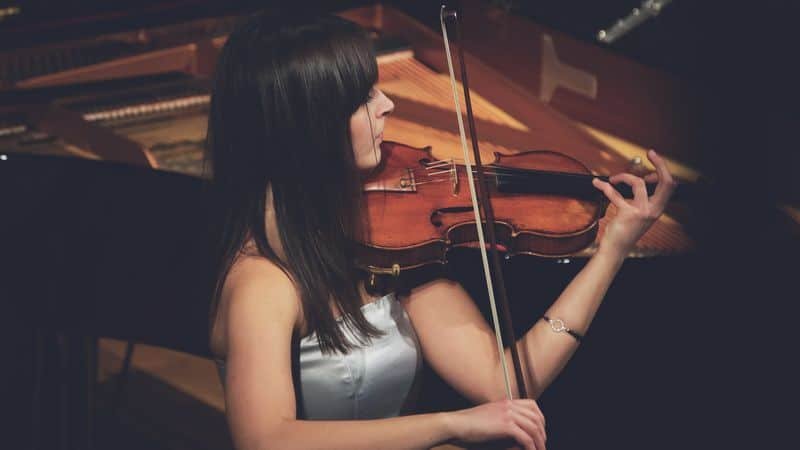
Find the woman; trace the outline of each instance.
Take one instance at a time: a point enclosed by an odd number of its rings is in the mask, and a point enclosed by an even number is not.
[[[368,40],[357,26],[335,16],[310,19],[297,16],[273,17],[262,13],[253,17],[231,34],[220,55],[212,94],[208,142],[223,223],[220,239],[220,266],[211,318],[211,348],[218,358],[226,390],[227,417],[237,448],[309,448],[350,449],[427,448],[446,441],[480,442],[511,438],[526,449],[545,449],[544,417],[533,399],[507,401],[492,331],[460,284],[440,279],[414,289],[408,296],[372,298],[364,290],[353,264],[353,244],[360,234],[360,174],[380,163],[379,141],[394,103],[375,87],[378,66]],[[657,192],[648,199],[642,179],[624,173],[611,179],[633,185],[636,199],[627,202],[610,184],[595,180],[595,184],[619,209],[596,253],[546,313],[578,333],[585,333],[610,283],[629,250],[661,212],[675,186],[661,158],[651,153],[659,181]],[[554,332],[548,323],[540,320],[519,341],[528,391],[536,398],[559,373],[578,345],[572,335]],[[445,381],[480,406],[450,413],[400,416],[410,408],[412,384],[423,357]]]

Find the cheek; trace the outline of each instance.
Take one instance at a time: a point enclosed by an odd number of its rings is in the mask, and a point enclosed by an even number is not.
[[[359,109],[351,118],[349,124],[349,128],[351,140],[354,147],[355,147],[357,142],[361,139],[360,133],[361,133],[360,127],[358,126],[360,113]]]
[[[350,132],[352,144],[356,165],[361,169],[373,169],[380,161],[382,156],[373,136],[373,132],[369,124],[369,120],[367,116],[366,108],[362,106],[351,116],[350,123]]]

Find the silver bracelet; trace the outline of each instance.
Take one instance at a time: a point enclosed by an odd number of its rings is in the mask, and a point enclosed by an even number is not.
[[[568,333],[576,339],[576,341],[581,342],[583,336],[572,330],[566,326],[563,320],[555,318],[550,318],[545,315],[541,318],[546,321],[550,324],[552,330],[557,333],[564,332]]]

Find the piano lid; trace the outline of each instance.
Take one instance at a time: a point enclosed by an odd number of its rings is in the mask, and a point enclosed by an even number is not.
[[[81,0],[66,2],[54,2],[46,0],[2,0],[0,4],[0,90],[26,86],[24,81],[74,69],[94,65],[144,53],[191,44],[212,37],[225,35],[231,31],[237,17],[259,9],[282,5],[281,1],[234,0],[223,2],[211,0],[115,0],[111,1]],[[302,2],[304,6],[331,10],[356,6],[371,2],[347,0],[334,2]]]
[[[131,45],[152,45],[189,38],[171,35],[168,30],[212,30],[197,41],[162,48],[62,72],[20,80],[17,85],[43,89],[5,92],[0,98],[0,151],[67,155],[106,159],[199,175],[209,91],[204,79],[211,71],[214,53],[224,42],[224,28],[237,19],[235,15],[218,18],[202,18],[181,24],[146,29],[149,40],[116,40]],[[619,133],[606,123],[619,126],[621,130],[652,131],[657,123],[666,125],[672,138],[684,129],[672,120],[676,100],[646,104],[647,108],[634,108],[619,99],[651,98],[666,87],[655,78],[655,72],[541,26],[519,16],[494,21],[481,37],[473,37],[467,46],[476,104],[484,151],[512,152],[534,148],[558,149],[588,162],[592,169],[605,174],[627,169],[632,162],[641,159],[647,139],[637,139],[635,133]],[[381,87],[396,101],[397,109],[385,137],[416,145],[434,144],[436,157],[448,157],[457,138],[446,126],[453,124],[452,104],[443,100],[450,91],[444,72],[439,33],[389,6],[378,5],[340,10],[341,14],[363,25],[407,42],[412,50],[381,61]],[[547,67],[531,46],[502,46],[509,35],[532,36],[539,45],[550,42],[561,64],[577,67],[596,76],[599,88],[597,99],[580,97],[559,81],[551,99],[542,98],[540,81]],[[685,251],[692,243],[682,231],[683,217],[675,213],[674,221],[661,223],[639,250],[641,256]],[[681,178],[695,179],[690,163],[682,171],[675,164],[687,162],[686,151],[679,146],[658,145],[663,154],[672,158],[672,170]],[[72,43],[113,43],[107,36],[14,50],[28,55],[32,49],[69,48]],[[467,21],[494,16],[483,1],[464,1],[470,8]],[[20,103],[36,103],[37,95],[52,107],[22,108]],[[101,84],[87,84],[104,78],[141,77]],[[629,84],[615,76],[615,68],[638,81]],[[504,54],[517,56],[510,66],[496,49],[504,47]],[[136,37],[143,29],[113,35]],[[52,91],[43,87],[72,84]],[[0,52],[0,59],[13,52]]]
[[[45,0],[8,0],[0,4],[0,25],[0,51],[40,45],[59,44],[66,40],[93,38],[102,35],[189,21],[194,19],[235,13],[254,2],[216,2],[209,0],[117,0],[110,1],[84,0],[75,0],[68,2],[56,2]]]
[[[122,32],[185,22],[197,19],[244,13],[258,9],[286,5],[284,0],[229,0],[224,2],[213,0],[74,0],[67,2],[57,2],[49,0],[2,0],[0,4],[0,51],[34,45],[59,43],[64,40],[78,39],[112,33]],[[373,2],[361,0],[303,1],[304,7],[341,10]]]

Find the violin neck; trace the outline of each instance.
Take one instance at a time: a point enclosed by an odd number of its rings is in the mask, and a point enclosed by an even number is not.
[[[599,190],[594,187],[591,181],[595,177],[607,182],[609,177],[585,174],[500,167],[494,167],[491,172],[498,191],[506,194],[521,193],[549,194],[569,196],[591,200],[595,200],[602,195]],[[672,200],[677,201],[688,200],[694,196],[692,186],[681,182],[672,196]],[[613,185],[623,197],[630,199],[634,197],[632,188],[628,184],[619,182]],[[653,195],[657,185],[653,183],[646,183],[648,196]]]
[[[549,194],[576,197],[595,201],[601,193],[591,184],[592,175],[536,170],[494,167],[491,171],[498,192],[510,194],[518,193],[523,194]]]

